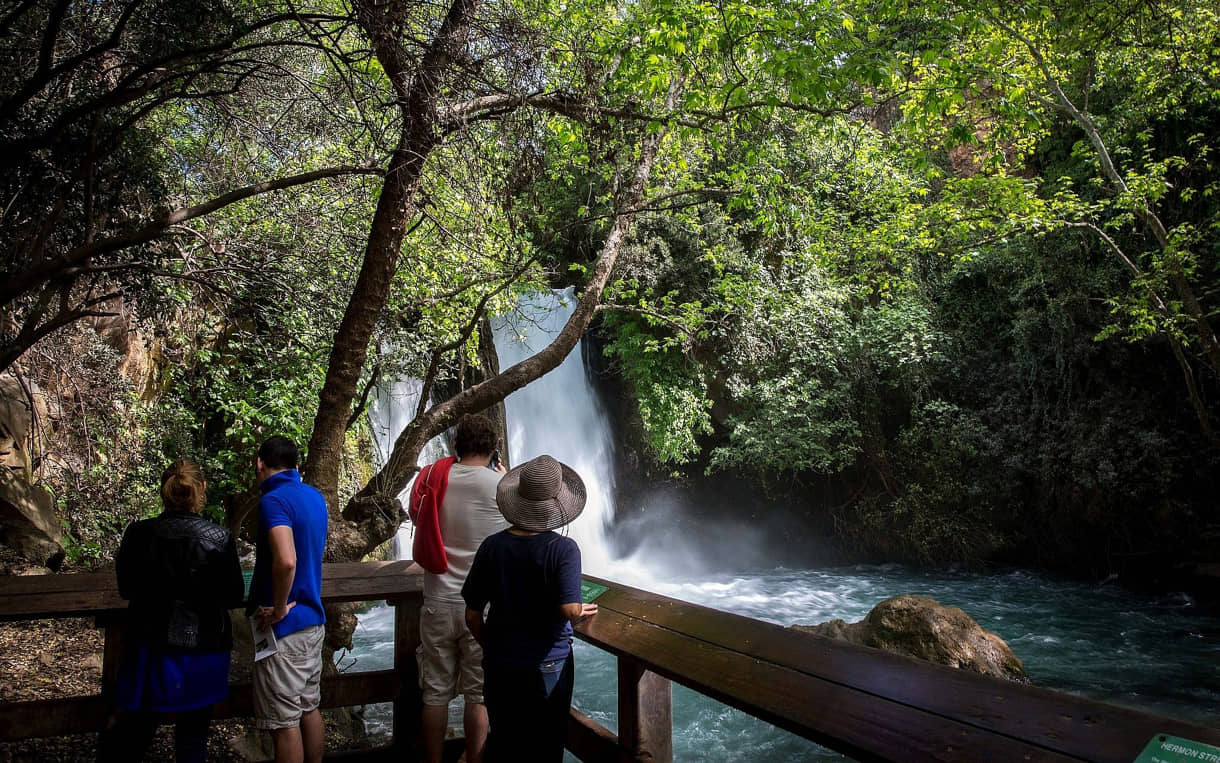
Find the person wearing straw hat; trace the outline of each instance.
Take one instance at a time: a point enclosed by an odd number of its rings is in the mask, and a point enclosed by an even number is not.
[[[587,493],[577,472],[548,455],[542,455],[507,472],[497,487],[497,507],[512,526],[488,537],[479,547],[462,590],[469,630],[483,647],[484,699],[490,726],[484,761],[562,761],[573,686],[572,624],[597,613],[597,606],[581,602],[581,556],[575,540],[555,532],[577,518],[584,508]]]

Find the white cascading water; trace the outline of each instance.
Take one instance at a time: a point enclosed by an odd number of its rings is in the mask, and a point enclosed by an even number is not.
[[[582,548],[582,569],[596,575],[610,575],[613,565],[606,538],[614,514],[613,442],[606,411],[587,380],[580,343],[557,368],[505,399],[509,446],[507,463],[514,466],[541,454],[549,454],[576,470],[586,485],[587,499],[584,511],[566,530]],[[572,314],[576,301],[572,288],[523,298],[516,312],[492,320],[496,348],[502,370],[529,357],[551,342]],[[403,379],[376,389],[369,414],[380,459],[384,464],[397,437],[415,415],[422,384],[418,379]],[[417,460],[421,466],[449,454],[444,436],[439,436],[430,441]],[[396,534],[396,557],[409,559],[413,524],[405,521]],[[405,507],[410,484],[399,497]]]
[[[598,575],[610,575],[613,564],[607,541],[607,530],[614,517],[613,441],[606,411],[588,381],[582,357],[582,345],[578,345],[558,367],[505,399],[510,465],[518,465],[541,454],[549,454],[571,467],[582,477],[587,493],[586,509],[566,530],[581,547],[583,570]],[[517,312],[492,320],[496,348],[502,370],[537,353],[557,335],[575,309],[576,300],[572,288],[551,293],[540,293],[522,299]]]
[[[374,442],[378,451],[380,465],[385,465],[395,441],[405,427],[413,419],[418,405],[422,382],[417,379],[409,378],[394,381],[383,387],[376,387],[370,406],[369,414]],[[421,466],[448,455],[448,449],[444,436],[438,436],[431,440],[420,454],[417,463]],[[395,537],[395,558],[410,558],[411,541],[414,525],[407,520],[399,528]],[[413,479],[398,497],[405,508]]]

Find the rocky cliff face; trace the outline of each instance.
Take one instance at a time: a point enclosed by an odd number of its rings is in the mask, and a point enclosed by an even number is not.
[[[45,405],[38,411],[42,398],[35,385],[30,382],[23,383],[11,374],[0,376],[0,463],[6,470],[18,472],[28,480],[32,459],[33,427],[35,420],[46,421]]]
[[[161,353],[161,343],[145,336],[138,329],[130,308],[120,297],[102,304],[100,311],[108,314],[91,319],[90,324],[104,343],[116,351],[119,356],[118,373],[130,380],[141,400],[148,401],[156,396],[159,371],[165,360]]]
[[[57,569],[64,556],[62,528],[54,510],[54,499],[50,493],[31,482],[33,459],[38,455],[36,422],[45,422],[47,417],[38,388],[29,382],[23,383],[12,375],[0,376],[0,543],[32,562]]]
[[[54,500],[52,495],[41,487],[28,483],[8,469],[0,469],[0,543],[15,551],[28,560],[57,570],[65,557],[62,528],[54,510]]]
[[[795,630],[845,641],[1021,683],[1031,683],[1022,662],[1001,638],[983,628],[969,615],[959,608],[945,606],[930,598],[916,595],[903,595],[880,602],[862,621],[850,624],[838,619],[817,625],[793,625]]]
[[[122,381],[122,389],[134,391],[144,401],[156,397],[161,358],[158,341],[150,341],[139,332],[129,307],[117,298],[101,306],[106,315],[64,331],[43,346],[46,351],[16,364],[14,373],[0,374],[0,544],[32,563],[57,569],[65,556],[63,518],[58,515],[55,500],[47,485],[58,493],[65,482],[80,475],[97,457],[93,451],[95,431],[92,416],[99,406],[118,407],[116,388],[96,383],[99,376]],[[93,352],[94,347],[109,348],[114,351]],[[94,508],[104,512],[108,507],[103,502]]]

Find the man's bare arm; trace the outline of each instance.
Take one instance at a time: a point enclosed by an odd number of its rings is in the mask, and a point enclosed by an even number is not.
[[[597,604],[587,603],[575,602],[560,605],[561,614],[573,624],[576,624],[586,618],[597,614],[598,608]]]
[[[279,622],[285,618],[296,602],[289,602],[288,599],[295,576],[295,571],[297,562],[293,532],[290,526],[282,525],[271,528],[268,532],[268,537],[272,561],[271,567],[272,607],[260,607],[258,612],[260,627],[264,628]]]
[[[482,644],[482,633],[484,622],[482,612],[471,608],[467,607],[465,611],[465,619],[467,626],[477,643]]]

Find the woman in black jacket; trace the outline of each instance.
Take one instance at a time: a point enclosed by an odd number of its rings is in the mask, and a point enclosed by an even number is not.
[[[116,703],[121,712],[117,724],[102,734],[98,757],[104,761],[140,760],[150,745],[158,725],[173,716],[175,727],[175,750],[177,763],[205,760],[207,736],[213,705],[227,696],[232,629],[228,610],[242,605],[244,584],[233,537],[227,530],[199,516],[204,505],[206,485],[201,469],[191,461],[179,460],[162,474],[161,496],[165,510],[159,516],[135,522],[125,532],[116,560],[119,592],[129,603],[124,645],[116,687]]]

